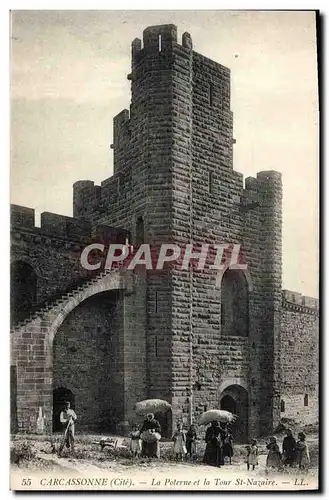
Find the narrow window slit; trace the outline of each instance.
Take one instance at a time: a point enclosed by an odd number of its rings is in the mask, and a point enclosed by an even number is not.
[[[213,189],[213,176],[212,172],[208,172],[208,189],[209,193],[212,193]]]
[[[209,105],[212,106],[213,106],[213,93],[214,87],[213,83],[210,83],[209,86]]]
[[[158,357],[158,340],[156,335],[154,340],[155,346],[155,357]]]

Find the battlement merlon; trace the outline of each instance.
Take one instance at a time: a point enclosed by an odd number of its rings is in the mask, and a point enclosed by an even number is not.
[[[310,309],[319,310],[319,299],[314,298],[312,297],[304,296],[300,293],[294,291],[286,290],[282,290],[282,297],[284,301],[301,306],[304,306],[310,308]]]
[[[100,186],[95,185],[93,181],[89,180],[79,180],[73,184],[73,218],[84,218],[89,219],[90,213],[98,204],[100,199],[101,194],[101,190]]]
[[[24,227],[30,229],[35,228],[35,210],[31,208],[14,204],[11,204],[10,206],[11,226],[17,226]]]
[[[41,231],[48,234],[53,235],[57,235],[62,238],[75,239],[79,239],[90,238],[91,236],[92,227],[91,222],[84,220],[74,218],[53,213],[49,212],[43,212],[41,215]]]
[[[113,165],[114,167],[114,173],[116,173],[121,154],[129,147],[129,143],[131,135],[130,124],[130,114],[128,109],[124,109],[118,114],[113,118],[113,143],[111,147],[114,151]]]
[[[172,48],[173,43],[177,43],[177,27],[171,23],[167,25],[160,25],[150,26],[146,28],[143,32],[143,49],[147,52],[159,51],[160,48],[164,53],[167,50]]]

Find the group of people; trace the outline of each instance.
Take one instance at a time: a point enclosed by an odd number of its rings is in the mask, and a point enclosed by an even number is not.
[[[140,429],[135,423],[130,434],[130,449],[133,455],[136,456],[140,455],[143,457],[156,458],[160,458],[160,449],[159,442],[161,438],[161,427],[159,421],[155,419],[154,414],[152,413],[148,413]],[[142,446],[139,444],[142,440]]]
[[[220,424],[216,421],[213,421],[209,427],[207,428],[205,437],[206,447],[203,459],[203,463],[210,465],[219,467],[223,465],[226,457],[228,457],[230,464],[233,454],[233,436],[227,424],[221,423]]]
[[[271,437],[268,444],[266,446],[267,450],[266,469],[279,469],[284,466],[294,467],[295,465],[302,469],[308,469],[310,462],[309,452],[304,432],[299,432],[297,441],[293,436],[292,432],[289,428],[284,439],[281,452],[275,437]],[[203,463],[211,466],[220,467],[225,464],[225,457],[231,463],[233,452],[233,435],[228,425],[213,420],[206,431],[205,438],[206,446],[203,459]],[[159,422],[155,420],[153,414],[149,414],[140,429],[135,425],[130,435],[131,439],[131,450],[133,454],[151,458],[160,456],[159,441],[149,442],[143,440],[144,432],[149,431],[158,433],[160,439],[161,428]],[[198,439],[195,427],[192,424],[187,432],[183,429],[182,423],[177,423],[177,429],[172,437],[173,443],[173,455],[178,461],[188,457],[192,458],[196,456],[196,444]],[[258,463],[259,450],[256,439],[252,439],[250,443],[246,448],[246,459],[247,469],[254,470]],[[140,440],[142,440],[142,446],[140,447]]]
[[[130,434],[130,449],[133,455],[152,458],[159,458],[160,456],[159,440],[161,436],[161,427],[159,422],[154,418],[154,414],[150,413],[146,417],[140,429],[138,428],[137,424],[134,425]],[[177,429],[172,438],[173,442],[173,453],[176,459],[182,459],[188,455],[192,458],[196,452],[196,443],[197,437],[194,425],[192,425],[187,433],[183,430],[182,426],[179,422],[177,425]],[[155,435],[155,439],[151,440],[150,433]]]
[[[275,437],[272,437],[267,445],[268,453],[266,464],[267,468],[271,468],[278,469],[284,466],[292,467],[296,465],[301,469],[307,469],[310,464],[310,459],[308,447],[306,440],[306,436],[304,432],[299,432],[297,440],[293,437],[292,431],[288,429],[282,445],[282,453],[280,450]]]
[[[294,437],[292,432],[289,428],[284,439],[281,452],[275,436],[271,437],[266,447],[268,451],[266,462],[266,469],[278,469],[284,466],[292,467],[296,465],[302,469],[308,469],[310,462],[310,457],[305,433],[299,431],[297,441]],[[233,454],[233,435],[228,425],[213,420],[206,431],[205,437],[206,447],[202,463],[218,467],[224,465],[227,456],[230,464]],[[161,427],[159,421],[155,419],[154,414],[149,413],[140,428],[135,423],[130,434],[130,449],[133,455],[151,458],[160,458],[160,451]],[[172,437],[173,443],[173,455],[178,461],[188,457],[192,459],[196,456],[196,446],[198,438],[195,426],[191,425],[187,433],[183,428],[182,423],[177,423],[177,429]],[[60,421],[66,428],[59,452],[60,454],[65,446],[74,452],[74,440],[76,415],[70,406],[70,402],[66,402],[65,407],[60,415]],[[246,448],[247,453],[246,457],[247,469],[254,469],[258,464],[258,458],[259,452],[257,442],[254,438]]]
[[[161,428],[159,422],[155,419],[153,414],[149,413],[140,428],[135,424],[130,435],[130,449],[133,455],[152,458],[160,458],[160,453],[159,442],[161,435]],[[224,465],[224,458],[228,457],[230,462],[233,455],[233,435],[224,423],[220,425],[215,420],[207,430],[205,439],[206,443],[206,448],[203,462],[210,465],[219,466]],[[195,426],[192,424],[187,432],[183,429],[182,423],[177,423],[177,429],[172,436],[173,446],[172,452],[177,461],[188,457],[192,460],[196,455],[196,446],[198,439]],[[150,433],[155,435],[155,440],[150,439]]]

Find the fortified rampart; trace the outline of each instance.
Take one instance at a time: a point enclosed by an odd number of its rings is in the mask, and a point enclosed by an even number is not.
[[[36,299],[66,286],[85,273],[77,259],[83,243],[101,238],[103,229],[113,235],[118,226],[120,243],[127,235],[134,246],[149,242],[156,250],[162,243],[191,244],[196,253],[203,244],[241,244],[240,264],[246,264],[247,268],[226,269],[219,280],[210,266],[213,253],[202,271],[192,268],[183,271],[179,265],[140,274],[136,300],[122,308],[113,295],[108,297],[111,322],[97,299],[71,313],[65,332],[74,330],[75,340],[82,334],[78,358],[85,374],[80,386],[71,387],[78,409],[81,386],[86,393],[94,361],[87,355],[88,331],[103,334],[112,325],[114,344],[108,344],[105,337],[98,341],[101,371],[125,337],[122,317],[143,317],[134,327],[135,353],[144,362],[116,365],[111,372],[120,387],[120,375],[131,382],[131,391],[123,391],[126,410],[110,416],[115,425],[131,417],[133,404],[142,393],[148,397],[161,397],[173,404],[173,416],[165,424],[170,429],[179,418],[186,422],[196,419],[207,408],[220,406],[240,415],[234,430],[238,438],[272,432],[282,416],[284,396],[288,414],[297,413],[299,402],[294,395],[308,393],[314,407],[317,375],[317,311],[315,301],[305,298],[300,311],[290,309],[287,291],[282,296],[282,182],[280,172],[262,171],[244,181],[242,174],[233,170],[233,114],[230,107],[230,70],[194,51],[191,36],[185,32],[179,44],[175,25],[150,26],[143,32],[143,42],[137,38],[132,42],[131,89],[131,105],[114,118],[113,146],[114,160],[113,175],[97,186],[90,180],[78,180],[73,187],[73,219],[42,213],[40,229],[34,228],[31,209],[19,208],[13,220],[13,252],[20,259],[30,259],[32,267],[48,265]],[[72,385],[66,373],[65,350],[70,343],[64,330],[58,334],[55,352],[58,365],[51,381],[54,390]],[[105,426],[104,415],[118,396],[108,392],[108,403],[88,417],[86,408],[79,407],[85,416],[84,427],[89,427],[97,412],[100,427]],[[309,357],[304,366],[314,364],[313,377],[303,375],[302,356],[293,353],[299,343]],[[99,388],[106,387],[110,380],[100,376],[96,380]],[[302,374],[294,379],[289,373],[289,363]],[[22,243],[17,234],[28,234],[29,243]],[[301,338],[291,345],[290,333]],[[33,241],[41,237],[41,249]],[[136,378],[142,381],[135,391]],[[25,228],[17,230],[18,222]],[[307,418],[317,418],[313,412]]]

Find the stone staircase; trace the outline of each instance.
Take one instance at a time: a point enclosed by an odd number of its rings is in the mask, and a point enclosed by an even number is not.
[[[43,304],[38,307],[28,316],[22,320],[14,324],[11,329],[11,332],[15,331],[27,325],[27,324],[41,316],[55,307],[57,307],[65,303],[67,299],[71,298],[90,287],[91,285],[96,284],[100,281],[107,275],[111,273],[118,273],[122,272],[122,267],[117,267],[119,268],[103,270],[93,277],[88,279],[77,285],[72,287],[68,292],[56,297],[57,298],[51,298]]]

